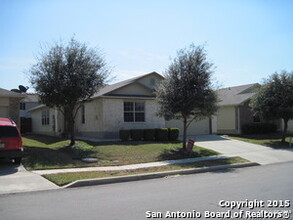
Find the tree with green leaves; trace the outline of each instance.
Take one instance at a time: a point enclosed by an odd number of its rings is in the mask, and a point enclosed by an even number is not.
[[[179,119],[183,121],[183,150],[186,150],[186,146],[187,130],[189,126],[193,121],[197,121],[213,115],[218,110],[217,103],[218,99],[216,93],[213,89],[212,79],[211,79],[213,71],[213,64],[207,60],[207,54],[203,46],[194,46],[193,44],[188,48],[179,50],[176,57],[174,58],[164,74],[165,78],[161,83],[156,93],[157,99],[160,106],[158,113],[159,115],[164,117],[168,120],[173,119]]]
[[[79,42],[72,38],[66,45],[62,42],[56,43],[50,48],[43,50],[37,58],[37,63],[30,68],[31,82],[39,96],[42,103],[50,107],[57,107],[64,116],[65,124],[68,130],[71,140],[70,145],[75,145],[75,139],[74,126],[77,113],[82,104],[97,92],[103,85],[109,74],[109,71],[102,55],[97,49],[90,48],[85,44]]]
[[[284,123],[282,138],[282,142],[284,142],[287,134],[288,121],[293,118],[293,72],[290,73],[283,70],[280,74],[276,73],[272,74],[269,78],[265,80],[263,85],[259,89],[255,96],[251,100],[250,105],[255,116],[259,116],[260,117],[268,120],[277,119],[282,119]]]

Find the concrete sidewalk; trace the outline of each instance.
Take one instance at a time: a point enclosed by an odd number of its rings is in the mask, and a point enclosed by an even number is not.
[[[34,173],[39,175],[50,174],[59,173],[76,172],[97,171],[109,171],[126,170],[155,167],[169,165],[175,164],[190,163],[195,162],[213,160],[229,158],[226,156],[210,156],[208,157],[192,158],[176,160],[171,160],[154,162],[146,163],[135,164],[118,166],[97,167],[93,167],[75,168],[58,169],[44,170],[37,170],[31,171]]]
[[[262,165],[284,162],[293,161],[293,148],[281,149],[276,149],[255,144],[245,142],[218,136],[214,135],[204,135],[196,137],[196,145],[207,148],[217,151],[226,156],[239,156],[248,160],[258,163]]]

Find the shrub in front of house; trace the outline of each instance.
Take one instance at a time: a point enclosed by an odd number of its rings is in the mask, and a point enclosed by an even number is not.
[[[143,139],[144,135],[144,130],[142,129],[134,129],[130,130],[130,135],[131,139],[135,141],[139,141]]]
[[[157,141],[168,141],[169,139],[169,135],[168,128],[157,128],[159,129],[155,129],[155,137]]]
[[[274,124],[270,123],[249,123],[242,126],[242,133],[245,134],[265,134],[272,133],[276,132],[277,128],[278,127]]]
[[[179,128],[168,128],[168,136],[170,141],[174,141],[178,140],[179,134]]]
[[[144,140],[147,141],[151,141],[155,140],[155,129],[144,129]]]
[[[119,136],[122,141],[128,141],[130,137],[130,130],[120,130],[119,132]]]

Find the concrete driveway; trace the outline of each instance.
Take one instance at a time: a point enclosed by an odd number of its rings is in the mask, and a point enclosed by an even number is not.
[[[196,145],[214,150],[219,152],[227,156],[239,156],[246,159],[250,160],[252,162],[256,162],[263,165],[277,163],[282,162],[293,161],[293,148],[289,149],[275,149],[259,145],[231,139],[215,135],[201,135],[196,137]]]
[[[0,160],[0,194],[12,193],[21,192],[35,191],[44,190],[55,189],[59,188],[59,187],[42,177],[36,174],[30,172],[26,170],[25,169],[22,165],[15,165],[8,162],[9,161]]]

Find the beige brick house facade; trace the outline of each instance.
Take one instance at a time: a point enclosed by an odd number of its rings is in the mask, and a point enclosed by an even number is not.
[[[182,128],[182,122],[174,120],[170,121],[165,121],[165,119],[157,116],[158,103],[155,100],[155,96],[154,92],[156,87],[163,78],[162,76],[155,72],[137,77],[111,85],[105,86],[80,108],[75,121],[75,128],[76,136],[94,138],[119,138],[119,130],[124,129],[140,129],[151,128],[174,127]],[[64,130],[64,126],[63,117],[61,113],[55,109],[50,109],[43,105],[34,108],[29,111],[32,117],[32,129],[34,133],[53,135],[60,135]],[[209,133],[209,120],[207,119],[192,124],[188,134],[192,135]],[[43,117],[49,117],[49,123],[44,123]]]
[[[0,88],[0,117],[13,119],[12,120],[19,126],[20,124],[20,102],[25,96],[22,94],[10,91]]]

